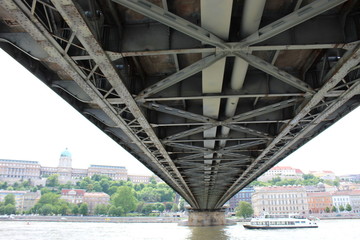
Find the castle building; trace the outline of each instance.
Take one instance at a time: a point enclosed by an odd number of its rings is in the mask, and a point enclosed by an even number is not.
[[[72,168],[72,155],[66,148],[60,155],[58,167],[41,166],[38,161],[13,160],[5,159],[0,159],[0,181],[12,183],[22,180],[30,180],[32,185],[44,185],[47,177],[54,174],[59,174],[59,183],[65,183],[70,182],[74,183],[79,179],[86,177],[91,177],[94,175],[105,175],[116,181],[121,180],[127,181],[129,179],[135,183],[149,183],[152,176],[134,175],[128,175],[126,167],[121,166],[91,165],[86,169]],[[156,182],[162,182],[159,178],[155,176]]]
[[[14,179],[17,181],[20,179],[26,180],[30,179],[31,180],[35,180],[40,178],[41,170],[41,165],[36,161],[13,160],[4,159],[0,159],[0,180],[3,179]],[[11,180],[7,182],[11,183]]]

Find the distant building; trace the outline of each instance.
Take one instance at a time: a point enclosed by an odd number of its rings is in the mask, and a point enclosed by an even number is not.
[[[273,179],[274,178],[279,177],[283,179],[298,179],[302,178],[303,172],[299,169],[294,168],[287,166],[276,166],[270,169],[257,179],[260,181],[268,181]]]
[[[104,175],[109,177],[114,180],[122,180],[126,181],[128,177],[127,171],[125,167],[119,166],[114,166],[96,165],[90,165],[90,167],[88,169],[88,176],[90,177],[94,175]]]
[[[275,214],[294,213],[302,214],[306,214],[309,212],[307,199],[307,195],[304,187],[298,186],[277,186],[275,187],[256,187],[254,192],[252,196],[252,203],[255,215],[261,215],[264,211]]]
[[[110,197],[108,194],[101,192],[91,192],[89,193],[85,193],[83,198],[83,202],[88,204],[88,209],[90,214],[94,214],[95,209],[97,205],[102,204],[106,205],[110,204]]]
[[[66,201],[67,202],[75,204],[79,204],[83,202],[84,195],[86,192],[86,190],[82,189],[62,189],[61,191],[61,195],[60,199],[62,199]]]
[[[318,185],[310,186],[305,186],[306,192],[333,192],[338,190],[336,186],[332,186],[327,184],[321,183],[316,184]]]
[[[39,200],[41,196],[41,195],[40,191],[35,192],[25,191],[18,191],[4,190],[0,190],[0,201],[4,202],[5,197],[10,194],[14,195],[16,204],[16,210],[20,212],[26,211],[31,209]]]
[[[311,174],[324,180],[332,180],[332,181],[336,179],[336,176],[334,172],[330,171],[310,171],[310,175]]]
[[[360,190],[354,190],[350,192],[350,204],[352,208],[352,211],[356,213],[360,213]]]
[[[340,176],[340,179],[344,181],[353,182],[360,182],[360,174],[347,174],[349,175],[344,175]]]
[[[251,204],[252,203],[251,201],[252,195],[254,191],[254,188],[252,187],[246,187],[237,193],[228,201],[229,207],[229,209],[228,210],[232,212],[236,210],[235,209],[238,205],[239,202],[243,201],[247,202]]]
[[[4,159],[0,159],[0,180],[7,179],[8,179],[9,184],[10,183],[20,180],[27,180],[29,179],[34,181],[40,179],[41,171],[41,165],[36,161],[13,160]],[[10,181],[13,180],[15,181]]]
[[[350,197],[351,191],[338,191],[333,193],[332,198],[333,206],[335,206],[339,211],[339,207],[341,206],[345,208],[347,204],[350,204],[351,206]]]
[[[328,207],[330,211],[332,207],[332,197],[331,193],[327,192],[309,192],[307,193],[309,209],[309,213],[323,213],[325,212],[327,207]]]
[[[78,179],[86,177],[90,177],[97,174],[107,176],[115,180],[128,180],[127,168],[119,166],[92,165],[87,169],[82,169],[72,168],[72,160],[71,153],[67,149],[61,153],[58,166],[54,167],[41,166],[37,161],[14,160],[0,159],[0,181],[6,181],[10,183],[16,182],[20,180],[30,180],[34,185],[46,183],[42,179],[54,174],[58,174],[60,183],[65,183],[69,181],[74,183]]]

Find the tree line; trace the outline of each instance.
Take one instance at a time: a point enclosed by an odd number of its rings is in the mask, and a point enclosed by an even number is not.
[[[32,186],[30,180],[22,181],[15,183],[11,185],[5,182],[0,182],[0,189],[13,190],[29,190],[34,192],[40,190],[41,192],[41,198],[27,213],[31,214],[50,215],[56,214],[65,215],[89,215],[89,207],[86,203],[76,204],[69,203],[60,198],[62,189],[83,189],[87,192],[103,192],[110,195],[110,204],[106,205],[102,204],[95,206],[94,215],[120,216],[129,215],[157,215],[164,211],[173,211],[184,210],[184,201],[181,199],[179,207],[175,200],[175,194],[174,190],[164,183],[157,183],[152,177],[149,184],[140,183],[135,184],[130,181],[126,181],[122,180],[116,181],[106,176],[100,175],[95,175],[81,179],[75,184],[68,182],[65,184],[59,184],[59,175],[55,174],[48,177],[45,186]],[[7,214],[12,214],[13,212],[3,210],[9,204],[9,200],[5,203],[0,203],[0,213]]]
[[[312,174],[304,174],[301,179],[283,179],[279,176],[275,177],[270,180],[265,182],[261,181],[254,181],[248,186],[286,186],[291,185],[308,186],[312,186],[316,185],[320,183],[324,183],[329,185],[339,187],[340,183],[339,179],[331,180],[325,180],[315,176]]]

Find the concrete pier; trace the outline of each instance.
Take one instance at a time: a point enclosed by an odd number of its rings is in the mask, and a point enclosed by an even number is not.
[[[179,225],[190,226],[217,226],[230,225],[237,224],[234,222],[226,219],[225,216],[225,212],[220,210],[214,211],[203,211],[191,210],[193,211],[189,211],[189,213],[188,220],[183,222],[179,223]]]

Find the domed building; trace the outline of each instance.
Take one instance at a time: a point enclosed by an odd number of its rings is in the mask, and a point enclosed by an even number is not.
[[[85,177],[91,177],[94,175],[105,175],[116,181],[121,180],[127,181],[125,180],[131,179],[135,182],[142,182],[146,183],[149,182],[150,176],[136,176],[128,175],[126,167],[120,166],[94,165],[90,165],[87,169],[73,168],[72,165],[72,153],[66,148],[60,155],[59,162],[57,167],[53,167],[41,166],[39,162],[35,161],[16,160],[0,159],[0,181],[15,182],[21,179],[30,179],[33,184],[37,185],[41,184],[45,186],[47,177],[55,174],[59,175],[59,182],[63,184],[70,182],[74,183]]]
[[[72,166],[72,159],[71,154],[68,150],[67,147],[61,154],[60,156],[59,163],[58,167],[61,168],[71,168]]]
[[[68,181],[72,179],[72,161],[71,154],[66,147],[65,151],[62,152],[60,156],[57,174],[59,174],[59,181],[62,182]]]

